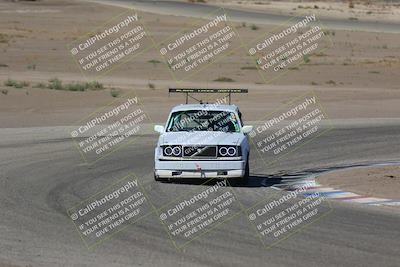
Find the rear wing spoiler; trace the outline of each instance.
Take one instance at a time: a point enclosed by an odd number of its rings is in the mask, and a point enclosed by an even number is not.
[[[189,97],[197,101],[202,104],[202,100],[200,100],[192,96],[191,94],[206,94],[213,93],[226,94],[226,95],[229,99],[229,104],[231,104],[231,94],[248,93],[248,89],[216,89],[196,88],[169,88],[169,94],[174,93],[182,93],[186,94],[186,104],[188,104],[188,101]]]

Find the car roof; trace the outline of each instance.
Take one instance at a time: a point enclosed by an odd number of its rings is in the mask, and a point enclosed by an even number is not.
[[[238,107],[235,105],[223,105],[217,104],[219,105],[213,104],[180,104],[182,105],[175,106],[172,110],[171,112],[181,111],[190,110],[205,110],[205,109],[213,111],[221,111],[236,112],[238,111]]]

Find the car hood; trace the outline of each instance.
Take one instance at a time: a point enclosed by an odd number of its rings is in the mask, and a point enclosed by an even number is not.
[[[198,132],[167,132],[163,133],[160,137],[160,145],[239,145],[245,137],[243,133],[234,133],[216,132],[212,132],[200,131]]]

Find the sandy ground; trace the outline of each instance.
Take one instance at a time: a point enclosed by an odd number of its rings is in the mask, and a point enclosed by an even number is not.
[[[392,199],[400,199],[400,191],[398,190],[400,186],[400,166],[381,166],[379,167],[355,168],[347,170],[337,171],[318,177],[317,180],[322,185],[340,189],[346,191],[353,192],[365,196],[378,197]]]
[[[151,60],[163,61],[156,48],[138,56],[122,66],[117,68],[104,78],[98,79],[108,89],[92,92],[72,92],[32,88],[39,82],[45,82],[55,76],[64,82],[85,81],[66,47],[70,42],[101,25],[111,18],[122,13],[126,9],[91,3],[58,0],[54,1],[43,0],[38,2],[1,2],[0,30],[3,38],[0,44],[0,123],[1,127],[13,127],[67,125],[73,124],[95,109],[105,105],[113,100],[110,94],[110,88],[115,88],[123,93],[134,89],[153,120],[157,122],[163,121],[171,107],[183,101],[183,96],[168,96],[167,87],[173,86],[227,87],[232,88],[241,87],[251,89],[249,96],[234,97],[233,103],[238,104],[248,120],[258,120],[285,103],[307,91],[314,90],[329,117],[333,119],[346,119],[369,118],[377,120],[381,118],[397,118],[400,111],[400,89],[398,91],[400,60],[396,55],[400,55],[399,36],[395,34],[341,31],[328,34],[332,41],[332,46],[323,52],[310,57],[310,62],[288,71],[280,78],[266,83],[255,69],[242,69],[252,63],[244,51],[231,54],[183,83],[174,82],[167,67],[162,63],[153,64]],[[143,12],[139,14],[156,42],[161,42],[170,35],[193,23],[193,19],[181,17],[158,15]],[[273,26],[264,26],[252,31],[250,26],[237,23],[235,27],[243,40],[248,40],[271,30]],[[4,82],[9,78],[28,82],[29,86],[19,89],[5,86]],[[219,77],[228,77],[234,79],[234,83],[212,82]]]
[[[83,79],[77,66],[73,61],[66,45],[103,24],[111,18],[120,14],[126,9],[90,3],[58,0],[54,1],[43,0],[39,2],[1,2],[0,7],[3,11],[0,17],[0,29],[6,38],[0,45],[0,79],[5,81],[8,77],[18,80],[28,79],[35,80],[45,80],[55,77],[72,80]],[[332,45],[326,50],[310,57],[310,62],[289,70],[286,74],[270,83],[276,85],[301,85],[327,87],[381,88],[396,88],[400,81],[397,71],[400,67],[400,60],[396,55],[400,54],[399,38],[397,34],[339,31],[326,30],[330,32],[326,37],[332,40]],[[260,84],[265,83],[256,69],[243,69],[252,65],[252,60],[247,54],[246,49],[241,49],[218,61],[213,67],[191,77],[190,81],[208,83],[222,76],[230,78],[239,83]],[[149,82],[172,79],[168,68],[162,63],[152,64],[151,60],[163,61],[157,49],[152,49],[111,72],[108,76],[114,84],[118,84],[120,78],[131,78],[131,83],[138,79]],[[200,20],[182,17],[158,15],[140,12],[143,21],[157,44],[161,44],[163,40]],[[261,26],[256,30],[252,30],[249,24],[233,23],[243,42],[262,37],[277,26]],[[49,19],[52,23],[48,24]]]
[[[26,89],[10,89],[7,95],[0,94],[0,124],[2,128],[16,127],[71,125],[77,125],[77,122],[95,110],[109,104],[115,99],[110,96],[109,89],[99,91],[75,92],[30,88]],[[320,102],[330,120],[349,120],[350,125],[363,119],[378,124],[387,121],[396,120],[400,110],[398,103],[400,96],[400,92],[392,89],[382,89],[377,92],[372,89],[363,89],[345,88],[340,90],[328,88],[314,88]],[[233,103],[240,107],[246,121],[255,121],[263,119],[266,115],[281,107],[291,99],[305,93],[309,92],[309,87],[297,87],[293,89],[285,89],[275,86],[268,87],[268,89],[254,86],[248,96],[233,96]],[[149,116],[153,122],[165,122],[170,109],[174,106],[184,102],[184,97],[179,95],[168,95],[166,86],[162,86],[158,89],[147,89],[143,86],[134,91],[143,105],[143,109]],[[124,100],[123,94],[128,94],[133,91],[124,86],[118,101]]]
[[[293,161],[285,161],[285,170],[295,166],[304,169],[310,164],[339,164],[345,161],[384,160],[398,156],[393,136],[398,126],[384,128],[387,135],[380,135],[379,123],[398,118],[400,113],[399,36],[394,34],[341,31],[335,31],[329,35],[333,43],[332,47],[320,54],[310,57],[311,62],[289,71],[281,78],[265,85],[255,69],[241,69],[251,64],[245,52],[233,54],[186,82],[179,84],[173,81],[167,67],[161,63],[153,64],[152,60],[163,61],[155,49],[137,57],[99,80],[106,88],[98,91],[76,92],[34,88],[36,84],[57,77],[64,82],[85,81],[65,45],[103,24],[109,19],[122,13],[125,9],[76,1],[45,0],[41,1],[0,1],[0,128],[66,125],[76,125],[79,120],[114,100],[123,101],[122,94],[134,91],[153,122],[163,122],[172,106],[183,102],[183,96],[167,96],[168,86],[227,87],[245,87],[251,90],[247,96],[235,96],[233,103],[240,105],[245,120],[257,120],[296,97],[311,90],[315,91],[324,110],[330,119],[347,121],[352,125],[364,119],[374,122],[374,126],[358,134],[358,129],[338,129],[339,134],[327,135],[301,150],[303,154],[293,156]],[[161,233],[150,224],[133,229],[129,237],[101,250],[96,254],[89,252],[82,254],[82,244],[71,225],[58,211],[65,195],[88,195],[80,191],[82,183],[100,183],[97,177],[106,178],[111,172],[117,176],[134,165],[135,171],[144,172],[153,168],[154,135],[144,137],[137,147],[122,150],[122,154],[88,171],[87,166],[76,165],[80,158],[68,139],[64,142],[56,142],[50,128],[36,128],[48,137],[43,143],[30,136],[35,142],[22,143],[15,133],[26,132],[30,135],[35,129],[3,129],[10,132],[11,145],[6,144],[2,152],[4,169],[10,179],[12,187],[0,187],[8,192],[0,195],[7,200],[2,202],[14,216],[6,216],[7,224],[14,232],[9,233],[2,251],[16,257],[25,262],[45,262],[41,265],[54,266],[54,262],[69,262],[73,258],[77,264],[86,265],[102,262],[124,265],[140,264],[152,259],[155,266],[162,264],[176,266],[179,258],[182,265],[211,265],[214,258],[227,265],[234,263],[259,265],[271,259],[278,260],[271,265],[291,265],[302,265],[296,257],[285,257],[285,251],[302,248],[296,252],[299,258],[313,261],[314,265],[321,265],[341,254],[348,265],[354,265],[394,259],[397,263],[395,228],[398,218],[338,208],[326,226],[313,235],[306,234],[304,239],[296,240],[287,247],[279,247],[271,255],[250,246],[241,254],[234,251],[244,251],[240,241],[255,237],[248,234],[242,224],[232,230],[242,235],[213,235],[213,243],[201,243],[186,254],[178,254],[170,245],[170,239],[160,240]],[[140,15],[157,43],[193,23],[193,19],[175,16],[164,16],[141,12]],[[244,41],[264,34],[273,28],[267,26],[252,30],[250,25],[234,24]],[[254,192],[254,188],[243,188],[241,194],[249,201],[266,191]],[[18,81],[26,81],[29,85],[19,89],[3,85],[8,78]],[[176,194],[181,187],[173,185],[165,191],[153,191],[162,195]],[[233,83],[218,83],[212,81],[222,76],[234,79]],[[51,211],[52,217],[37,217],[43,210],[43,206]],[[121,91],[116,100],[110,93],[111,87]],[[378,237],[368,234],[375,220],[374,229],[378,229]],[[378,155],[365,154],[371,146]],[[228,243],[235,247],[220,251]],[[204,245],[212,245],[209,251],[204,250]],[[14,194],[14,188],[19,191],[27,194]],[[371,142],[359,144],[363,138]],[[324,149],[327,144],[331,144],[330,150]],[[34,206],[26,205],[26,198]],[[18,248],[12,254],[10,248]],[[399,175],[389,172],[385,175]],[[380,250],[376,253],[377,243]]]
[[[352,19],[357,18],[358,20],[373,21],[377,20],[382,21],[399,21],[400,17],[400,3],[390,3],[387,1],[351,1],[354,6],[349,5],[349,1],[334,1],[330,0],[326,1],[276,1],[266,0],[262,1],[254,0],[208,0],[207,3],[240,8],[245,8],[251,10],[261,10],[274,13],[275,14],[298,14],[307,10],[313,10],[320,16],[329,18]]]

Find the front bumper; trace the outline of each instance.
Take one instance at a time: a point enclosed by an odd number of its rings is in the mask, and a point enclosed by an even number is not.
[[[155,176],[158,178],[226,178],[239,178],[244,177],[245,173],[245,161],[198,161],[192,160],[188,161],[184,160],[180,161],[161,161],[157,160],[155,163]]]

